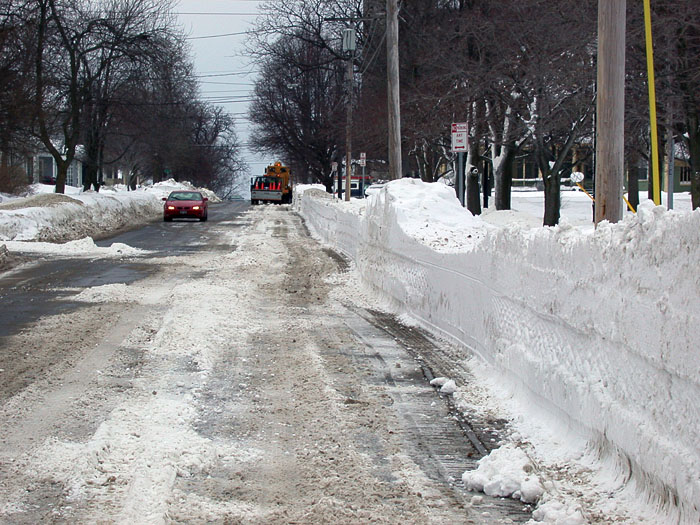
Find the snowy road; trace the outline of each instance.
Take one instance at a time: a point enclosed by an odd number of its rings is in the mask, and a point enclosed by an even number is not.
[[[528,521],[521,504],[468,494],[460,486],[459,475],[477,459],[484,436],[458,424],[428,382],[430,363],[415,358],[430,354],[433,343],[391,319],[345,302],[352,286],[345,283],[344,262],[311,240],[298,216],[284,206],[260,206],[245,212],[243,206],[213,213],[208,223],[173,223],[130,233],[134,246],[156,250],[145,256],[102,261],[112,279],[80,286],[54,283],[52,300],[66,305],[57,311],[37,310],[36,318],[0,339],[0,523],[507,523]],[[16,283],[17,270],[2,277],[1,287]],[[134,271],[114,270],[126,264]],[[163,254],[163,242],[172,249]]]

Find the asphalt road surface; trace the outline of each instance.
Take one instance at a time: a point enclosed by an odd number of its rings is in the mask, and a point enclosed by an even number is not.
[[[521,503],[468,493],[461,485],[461,475],[497,442],[499,422],[459,417],[429,383],[430,378],[446,369],[459,374],[459,359],[450,348],[359,303],[351,295],[344,260],[312,240],[299,217],[288,207],[228,203],[210,207],[209,222],[181,221],[154,224],[99,242],[103,245],[119,242],[149,251],[140,256],[117,258],[33,258],[0,276],[0,523],[515,523],[529,520],[528,510]]]

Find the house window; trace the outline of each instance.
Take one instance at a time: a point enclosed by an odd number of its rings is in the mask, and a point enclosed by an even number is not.
[[[46,184],[54,184],[55,182],[54,165],[53,158],[49,157],[39,157],[39,182]]]
[[[34,182],[34,167],[33,160],[31,157],[27,157],[25,163],[26,167],[25,168],[27,176],[27,179],[30,184]]]
[[[682,185],[687,185],[687,186],[691,185],[691,167],[689,166],[683,166],[681,167],[680,168],[680,175],[679,177],[681,186]]]
[[[66,184],[70,186],[79,186],[79,167],[77,162],[73,161],[69,166],[66,178]]]
[[[636,168],[637,172],[638,180],[641,181],[647,181],[648,179],[649,172],[648,170],[648,166],[644,166],[646,167],[640,167]]]

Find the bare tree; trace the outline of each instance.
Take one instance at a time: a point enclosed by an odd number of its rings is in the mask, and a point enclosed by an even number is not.
[[[0,191],[15,193],[23,190],[28,182],[25,170],[16,163],[31,146],[31,138],[29,134],[30,118],[29,90],[31,85],[28,81],[28,71],[32,67],[26,53],[30,36],[24,15],[23,3],[5,0],[0,3]]]
[[[84,149],[82,157],[85,166],[84,189],[92,186],[98,191],[105,159],[105,149],[110,126],[115,115],[115,106],[121,102],[116,96],[129,95],[129,90],[121,87],[129,84],[140,75],[140,70],[148,68],[163,56],[162,49],[171,40],[175,40],[180,36],[172,29],[174,25],[168,3],[156,2],[149,0],[110,0],[97,5],[90,14],[97,21],[92,36],[94,43],[93,50],[81,54],[82,79],[82,107],[81,136]]]
[[[293,164],[299,174],[311,174],[312,181],[323,183],[329,190],[332,184],[331,167],[333,160],[338,158],[342,136],[340,129],[341,119],[344,114],[343,97],[343,65],[324,48],[315,46],[303,39],[278,41],[273,55],[261,60],[261,76],[256,83],[253,102],[250,111],[250,119],[256,126],[250,141],[265,152],[283,155],[288,162]]]

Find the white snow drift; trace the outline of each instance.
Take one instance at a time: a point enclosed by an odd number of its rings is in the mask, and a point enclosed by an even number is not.
[[[700,337],[697,327],[700,322],[700,212],[670,212],[647,203],[619,224],[602,223],[597,229],[574,227],[566,217],[558,228],[527,227],[510,212],[491,212],[485,216],[491,225],[460,207],[451,188],[406,178],[389,184],[363,203],[344,204],[315,189],[300,192],[295,203],[313,231],[328,244],[353,259],[363,282],[391,303],[397,312],[406,315],[433,332],[450,338],[479,356],[509,395],[529,411],[538,410],[584,439],[599,457],[616,459],[620,479],[629,479],[653,494],[661,511],[679,516],[682,521],[696,523],[700,514],[700,452],[697,438],[700,434]]]

